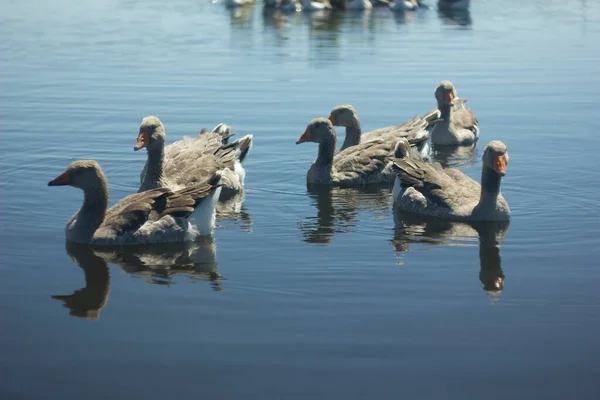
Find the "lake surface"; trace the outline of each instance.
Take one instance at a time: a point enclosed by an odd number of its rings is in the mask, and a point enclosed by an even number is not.
[[[4,399],[208,398],[303,399],[412,398],[416,399],[599,398],[600,350],[600,216],[598,92],[597,75],[600,62],[600,3],[596,1],[474,0],[469,14],[448,16],[434,9],[396,15],[384,8],[369,13],[293,14],[263,13],[262,5],[231,11],[207,1],[4,1],[0,18],[1,84],[0,211],[0,396]],[[494,138],[506,142],[511,160],[501,188],[514,213],[509,226],[475,226],[429,221],[392,213],[390,188],[307,192],[304,174],[318,151],[315,144],[294,145],[310,119],[327,115],[336,104],[352,103],[358,111],[365,131],[398,123],[434,107],[433,90],[442,78],[451,80],[480,120],[482,140],[475,148],[435,157],[479,180],[483,147]],[[136,190],[145,154],[132,151],[142,117],[155,114],[165,123],[169,143],[224,121],[240,134],[254,133],[255,144],[246,162],[247,188],[242,206],[220,215],[214,237],[188,245],[98,253],[81,246],[65,246],[64,226],[83,198],[77,189],[45,186],[75,159],[97,159],[109,179],[112,203]]]

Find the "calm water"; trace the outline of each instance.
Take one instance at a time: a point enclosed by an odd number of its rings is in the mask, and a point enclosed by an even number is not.
[[[4,1],[0,18],[1,57],[0,238],[0,397],[5,398],[162,398],[173,395],[198,398],[457,398],[598,398],[600,305],[600,188],[598,177],[597,71],[600,64],[600,4],[596,1],[474,0],[470,14],[450,16],[432,10],[396,15],[383,8],[362,14],[263,14],[261,5],[231,12],[207,1]],[[336,104],[351,103],[358,109],[365,131],[403,121],[434,106],[433,89],[442,78],[452,80],[480,119],[483,141],[475,148],[436,157],[479,179],[482,148],[493,138],[506,142],[511,158],[502,189],[514,212],[510,226],[474,226],[419,219],[392,213],[389,188],[306,192],[305,172],[316,155],[316,145],[294,145],[310,118],[327,115]],[[71,160],[93,158],[101,164],[110,182],[111,203],[136,190],[145,155],[132,151],[141,118],[153,114],[163,119],[170,142],[225,121],[240,133],[255,133],[255,145],[247,161],[247,188],[244,204],[221,215],[213,239],[184,246],[95,253],[84,246],[65,246],[64,225],[81,203],[79,190],[46,186]]]

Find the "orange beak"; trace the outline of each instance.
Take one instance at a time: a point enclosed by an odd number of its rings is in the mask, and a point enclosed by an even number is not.
[[[310,141],[314,141],[313,140],[312,136],[309,130],[307,129],[300,137],[296,142],[296,144],[299,144]]]
[[[332,124],[333,125],[335,126],[336,124],[336,120],[333,114],[330,114],[328,118]]]
[[[149,138],[147,133],[140,131],[138,135],[137,142],[134,146],[134,151],[137,151],[145,147],[149,144]]]
[[[496,156],[494,162],[494,168],[497,173],[503,177],[506,173],[506,159],[504,155],[500,156]]]
[[[48,186],[59,186],[70,185],[70,180],[68,175],[66,171],[60,175],[53,180],[49,182],[48,181]]]
[[[455,95],[453,91],[451,91],[444,94],[445,100],[447,103],[448,104],[452,105],[454,101]]]

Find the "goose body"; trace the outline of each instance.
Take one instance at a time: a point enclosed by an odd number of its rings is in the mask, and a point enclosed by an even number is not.
[[[72,242],[99,245],[127,245],[190,241],[199,236],[211,234],[215,221],[215,208],[221,189],[217,183],[220,175],[211,176],[211,180],[183,190],[173,191],[167,188],[153,189],[127,196],[108,209],[108,186],[107,181],[99,165],[93,160],[81,160],[70,164],[62,174],[48,183],[48,186],[61,186],[68,185],[82,189],[84,193],[84,199],[81,208],[68,222],[66,228],[66,239]]]
[[[426,140],[430,137],[427,128],[430,122],[424,118],[417,116],[399,125],[381,128],[362,134],[361,124],[357,113],[353,106],[346,104],[334,107],[330,113],[329,119],[334,126],[341,126],[345,127],[346,133],[345,139],[340,149],[342,151],[352,146],[376,140],[388,141],[395,145],[401,138],[407,139],[411,145],[418,147],[423,157],[427,155],[429,148]]]
[[[307,183],[313,185],[326,185],[347,187],[360,186],[367,184],[393,182],[394,176],[388,158],[393,154],[394,143],[381,140],[374,140],[350,147],[334,155],[336,142],[335,130],[330,120],[323,118],[318,118],[311,121],[304,132],[296,143],[313,142],[319,143],[318,157],[307,172]]]
[[[479,139],[479,129],[478,122],[473,112],[465,106],[466,100],[457,98],[455,86],[450,81],[442,81],[437,87],[435,91],[435,96],[438,104],[439,116],[442,120],[434,126],[431,135],[431,140],[433,144],[440,145],[466,145],[471,144]]]
[[[397,175],[393,192],[395,206],[402,210],[454,221],[505,221],[510,219],[510,208],[500,192],[500,186],[501,178],[505,175],[508,156],[504,143],[497,141],[492,141],[486,147],[483,154],[482,179],[480,184],[455,168],[444,168],[439,165],[408,158],[394,159],[392,168]]]
[[[229,196],[243,189],[246,174],[242,164],[251,148],[253,141],[253,135],[247,135],[231,143],[224,144],[231,135],[228,125],[220,124],[211,132],[203,130],[197,137],[191,138],[186,137],[165,147],[166,134],[162,122],[156,117],[150,116],[143,119],[134,150],[147,149],[148,158],[141,174],[139,192],[156,188],[165,187],[175,190],[193,186],[208,179],[218,171],[221,175],[221,182],[223,186],[222,197]]]

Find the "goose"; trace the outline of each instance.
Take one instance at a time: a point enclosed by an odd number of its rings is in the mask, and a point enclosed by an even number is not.
[[[167,188],[158,188],[127,196],[107,210],[109,193],[107,180],[98,163],[92,160],[79,160],[70,164],[63,173],[48,183],[48,187],[69,185],[83,190],[84,194],[83,204],[79,210],[68,222],[66,228],[66,237],[67,241],[97,245],[126,245],[189,241],[199,236],[211,234],[215,221],[215,207],[221,188],[218,184],[219,174],[213,175],[210,180],[197,186],[177,191],[173,191]]]
[[[228,126],[220,124],[211,132],[203,131],[196,138],[184,138],[165,147],[166,135],[164,127],[159,118],[149,115],[142,120],[134,151],[147,148],[147,160],[141,174],[139,192],[160,187],[165,187],[176,190],[192,186],[207,179],[217,171],[221,172],[221,183],[223,187],[221,195],[223,199],[240,191],[244,187],[245,173],[242,163],[246,158],[253,144],[253,135],[247,135],[229,144],[222,145],[231,135]]]
[[[429,136],[427,129],[428,126],[437,122],[432,116],[431,122],[423,118],[416,116],[400,125],[381,128],[362,134],[361,124],[357,112],[353,106],[348,104],[343,104],[335,107],[330,112],[329,119],[334,126],[340,126],[345,127],[346,133],[345,139],[340,149],[342,151],[363,142],[367,142],[378,139],[396,142],[401,138],[407,138],[412,144],[419,145],[419,149],[425,156],[428,151],[427,140]]]
[[[408,158],[395,159],[392,163],[392,169],[397,175],[394,185],[393,193],[394,203],[400,210],[437,217],[448,220],[457,221],[505,221],[510,219],[510,208],[500,192],[500,185],[502,177],[506,174],[506,167],[509,159],[505,143],[499,141],[492,141],[486,146],[482,158],[483,163],[481,185],[457,169],[451,168],[444,168],[439,165]]]
[[[471,144],[478,140],[479,136],[479,128],[477,119],[471,110],[465,106],[466,99],[458,99],[456,96],[456,90],[453,84],[449,81],[442,81],[436,88],[434,94],[438,104],[439,114],[441,121],[434,126],[431,135],[431,140],[434,145],[464,145]]]
[[[319,143],[318,157],[307,172],[307,184],[312,185],[326,185],[347,187],[360,186],[367,184],[392,182],[395,178],[387,159],[393,153],[394,145],[388,141],[374,140],[350,147],[334,156],[336,144],[336,136],[334,128],[330,120],[326,118],[315,118],[308,124],[305,131],[295,143],[299,144],[309,142]]]
[[[470,6],[470,0],[438,0],[438,8],[441,9],[445,9],[464,10],[468,9]]]

